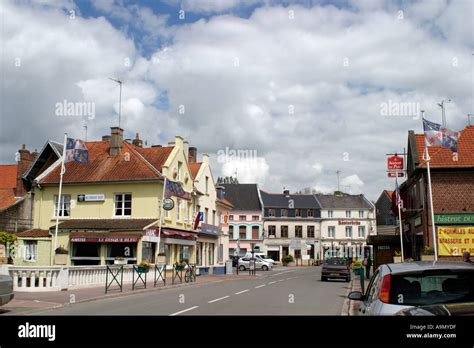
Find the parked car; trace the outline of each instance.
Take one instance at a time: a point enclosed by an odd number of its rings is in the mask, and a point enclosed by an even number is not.
[[[394,315],[401,316],[474,316],[474,302],[470,302],[468,303],[444,304],[415,307],[401,310]]]
[[[272,266],[275,266],[275,261],[263,253],[262,253],[257,252],[253,254],[255,258],[256,258],[260,259],[264,261],[272,264]],[[250,252],[248,252],[245,256],[246,258],[250,258],[252,257],[252,253]]]
[[[13,289],[13,280],[11,276],[7,275],[0,275],[0,306],[4,305],[6,304],[12,300],[14,296]]]
[[[375,272],[371,279],[365,295],[358,291],[352,292],[347,296],[352,300],[362,301],[359,311],[363,315],[393,315],[402,310],[419,306],[425,306],[474,302],[474,265],[460,262],[405,262],[407,263],[385,264],[380,266]]]
[[[330,258],[325,260],[322,266],[321,275],[321,281],[326,281],[331,278],[332,279],[343,279],[348,283],[351,279],[351,272],[349,263],[346,259],[342,258]]]
[[[263,271],[267,271],[271,269],[272,268],[272,264],[261,259],[256,258],[255,260],[257,269],[262,269]],[[239,259],[239,270],[244,271],[250,267],[250,262],[251,258],[248,257],[244,257]]]

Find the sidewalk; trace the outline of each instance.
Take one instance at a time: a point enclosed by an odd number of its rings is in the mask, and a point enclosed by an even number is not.
[[[347,298],[348,294],[353,291],[361,291],[360,276],[353,275],[350,285],[346,293],[346,297],[341,313],[342,316],[359,316],[359,310],[361,303],[360,301],[354,301]],[[364,293],[367,288],[370,281],[370,279],[364,279],[364,287],[365,285]]]
[[[171,284],[171,279],[167,279],[167,285],[163,286],[163,282],[159,282],[156,287],[153,287],[153,279],[147,279],[147,286],[146,290],[140,282],[136,284],[136,289],[132,291],[132,283],[124,283],[122,293],[116,283],[113,283],[105,295],[105,286],[74,289],[63,291],[35,292],[15,292],[15,296],[13,300],[0,308],[0,314],[4,313],[19,314],[28,314],[31,312],[44,309],[56,308],[75,303],[87,302],[100,299],[111,298],[136,294],[180,287],[188,286],[239,279],[243,279],[244,275],[203,275],[197,277],[197,281],[192,283],[179,283]]]

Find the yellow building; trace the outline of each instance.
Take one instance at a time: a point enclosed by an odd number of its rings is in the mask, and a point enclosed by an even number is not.
[[[167,265],[187,258],[191,263],[196,261],[195,254],[197,235],[192,226],[196,195],[193,191],[193,181],[188,162],[188,148],[182,137],[176,136],[175,141],[165,146],[155,146],[144,148],[138,136],[131,143],[123,140],[123,129],[113,126],[111,136],[106,136],[100,141],[86,142],[90,158],[88,163],[66,162],[59,212],[54,209],[57,205],[61,163],[60,158],[34,180],[34,231],[19,237],[20,249],[37,255],[25,261],[25,252],[18,253],[15,264],[41,265],[62,264],[71,265],[99,265],[112,264],[117,257],[122,257],[130,263],[140,263],[143,259],[155,264],[159,252],[166,256]],[[175,206],[163,216],[161,234],[159,229],[164,178],[180,183],[184,191],[191,194],[190,199],[172,197]],[[56,213],[60,216],[57,240],[55,234]],[[55,245],[62,248],[67,257],[55,253]],[[161,238],[160,249],[157,242],[160,234]],[[43,254],[49,250],[49,258]]]

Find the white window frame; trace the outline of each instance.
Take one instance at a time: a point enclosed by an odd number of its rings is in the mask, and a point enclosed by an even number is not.
[[[346,238],[352,238],[353,235],[353,231],[352,226],[345,226],[345,234]],[[351,233],[348,233],[349,232]]]
[[[132,215],[132,204],[133,198],[132,193],[128,192],[123,192],[125,193],[114,193],[114,217],[131,217]],[[126,203],[125,197],[126,195],[130,195],[130,215],[125,215],[125,201]],[[122,196],[122,209],[121,207],[122,214],[117,215],[117,196]]]
[[[334,211],[332,210],[328,210],[328,218],[333,218],[334,216]]]
[[[365,226],[358,226],[358,236],[361,238],[365,238]],[[362,232],[364,233],[361,233]]]
[[[351,218],[351,214],[352,216],[351,211],[351,210],[346,210],[346,218]]]
[[[182,216],[181,211],[181,203],[182,203],[181,199],[178,198],[177,201],[176,218],[177,221],[181,221]]]
[[[364,210],[359,210],[359,218],[364,218],[365,217],[365,213]]]
[[[71,195],[69,194],[62,194],[61,196],[61,200],[59,208],[59,217],[62,218],[69,218],[71,215]],[[58,207],[58,195],[55,195],[54,198],[54,210],[53,208],[54,217],[57,217]],[[65,210],[66,212],[67,210],[68,214],[69,215],[64,215]],[[67,203],[66,198],[70,199]]]
[[[328,237],[331,238],[335,238],[335,226],[328,226]]]
[[[38,258],[38,241],[36,240],[24,240],[23,243],[23,261],[28,262],[36,262]]]

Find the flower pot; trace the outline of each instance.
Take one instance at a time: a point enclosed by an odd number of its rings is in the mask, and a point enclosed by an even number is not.
[[[393,262],[396,263],[401,263],[402,261],[402,260],[401,256],[394,256],[393,258]]]
[[[180,266],[176,265],[175,268],[177,271],[183,270],[185,267],[186,266]]]
[[[137,269],[137,273],[147,273],[149,272],[149,268],[143,267],[138,266]]]
[[[361,269],[359,268],[355,268],[354,271],[355,276],[356,275],[360,275],[361,271]]]
[[[66,265],[67,263],[68,258],[68,254],[55,254],[54,260],[54,264],[57,265]]]
[[[421,255],[421,261],[434,261],[434,255]]]

